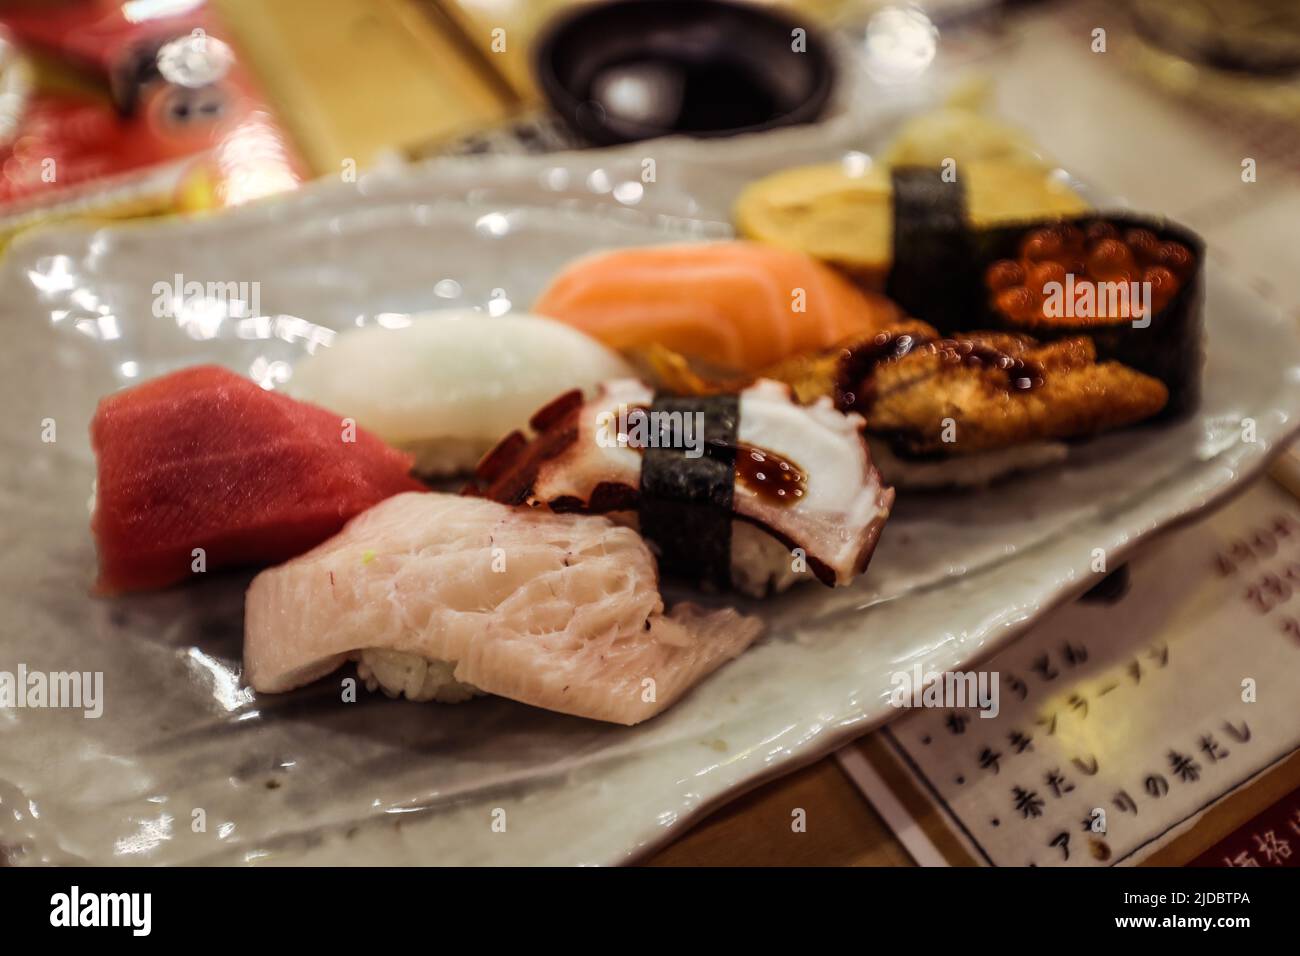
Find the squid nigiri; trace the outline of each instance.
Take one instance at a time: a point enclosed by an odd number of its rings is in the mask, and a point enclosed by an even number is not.
[[[249,588],[246,603],[244,663],[247,680],[258,692],[282,692],[312,682],[354,659],[362,679],[394,696],[454,703],[484,692],[567,714],[630,725],[660,713],[711,672],[740,653],[760,634],[761,622],[730,609],[707,611],[686,603],[665,612],[654,556],[636,532],[598,516],[556,515],[540,510],[514,509],[491,501],[430,492],[401,494],[363,513],[333,538],[305,555],[258,575]]]
[[[575,387],[589,391],[599,380],[629,374],[627,363],[607,348],[562,323],[524,314],[490,316],[465,309],[412,316],[398,327],[371,326],[345,331],[331,347],[300,361],[287,388],[290,394],[351,417],[390,444],[415,455],[415,471],[431,477],[467,472],[502,435],[524,424],[533,410],[557,394]]]
[[[884,297],[861,291],[829,267],[804,254],[779,247],[739,241],[701,244],[680,244],[608,251],[576,260],[555,278],[533,306],[534,311],[566,322],[617,350],[634,350],[656,344],[721,367],[752,372],[791,355],[827,347],[847,338],[884,330],[902,318],[896,306]]]

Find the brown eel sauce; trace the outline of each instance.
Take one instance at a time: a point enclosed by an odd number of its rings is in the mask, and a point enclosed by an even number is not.
[[[844,350],[844,363],[836,388],[835,402],[838,408],[866,410],[875,398],[872,375],[880,364],[901,359],[909,355],[927,353],[939,356],[945,364],[977,368],[999,369],[1006,374],[1009,390],[1026,392],[1041,387],[1045,378],[1045,370],[1039,363],[1016,356],[988,343],[967,339],[940,338],[931,339],[906,333],[881,332],[868,344]],[[856,394],[849,386],[859,383]]]
[[[807,478],[806,473],[788,458],[767,450],[737,442],[735,470],[737,482],[754,493],[765,502],[783,506],[790,506],[805,495]]]

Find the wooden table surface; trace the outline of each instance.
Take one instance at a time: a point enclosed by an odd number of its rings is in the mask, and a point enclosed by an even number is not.
[[[801,770],[759,787],[715,812],[674,843],[643,861],[652,866],[886,866],[913,865],[906,851],[832,757],[827,757]],[[797,833],[792,827],[792,814],[795,809],[805,810],[806,830]]]

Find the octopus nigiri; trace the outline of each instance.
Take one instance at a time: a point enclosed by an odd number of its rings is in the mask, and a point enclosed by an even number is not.
[[[578,259],[557,276],[534,304],[533,310],[574,326],[617,350],[635,350],[655,343],[723,368],[754,371],[788,356],[829,346],[846,338],[873,333],[889,327],[901,317],[896,306],[880,295],[863,292],[829,267],[804,254],[776,246],[736,241],[701,244],[680,244],[609,251]]]
[[[828,398],[808,406],[796,404],[788,386],[764,379],[734,394],[692,398],[658,394],[637,379],[605,383],[590,401],[575,391],[560,397],[532,417],[533,438],[517,432],[506,437],[480,464],[470,491],[503,502],[567,511],[606,513],[637,527],[658,551],[665,573],[758,597],[814,577],[829,586],[845,585],[864,572],[891,507],[894,492],[882,484],[862,435],[863,418],[835,410]]]

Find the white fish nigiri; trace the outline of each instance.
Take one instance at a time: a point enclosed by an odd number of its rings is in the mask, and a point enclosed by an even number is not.
[[[630,374],[629,367],[616,353],[571,327],[550,319],[515,313],[494,317],[468,309],[414,315],[403,327],[367,326],[342,333],[332,346],[297,363],[287,390],[292,395],[356,420],[357,424],[416,457],[415,471],[434,477],[467,472],[500,437],[525,424],[532,412],[558,394],[575,387],[589,393],[600,380]]]
[[[654,557],[637,533],[603,518],[512,508],[483,499],[415,492],[392,497],[355,518],[337,536],[306,554],[256,576],[246,599],[244,663],[248,683],[259,692],[285,692],[329,674],[350,658],[358,660],[362,678],[392,694],[454,702],[482,691],[563,713],[631,725],[660,713],[711,671],[743,651],[757,637],[762,624],[731,609],[707,611],[686,603],[665,614]]]

